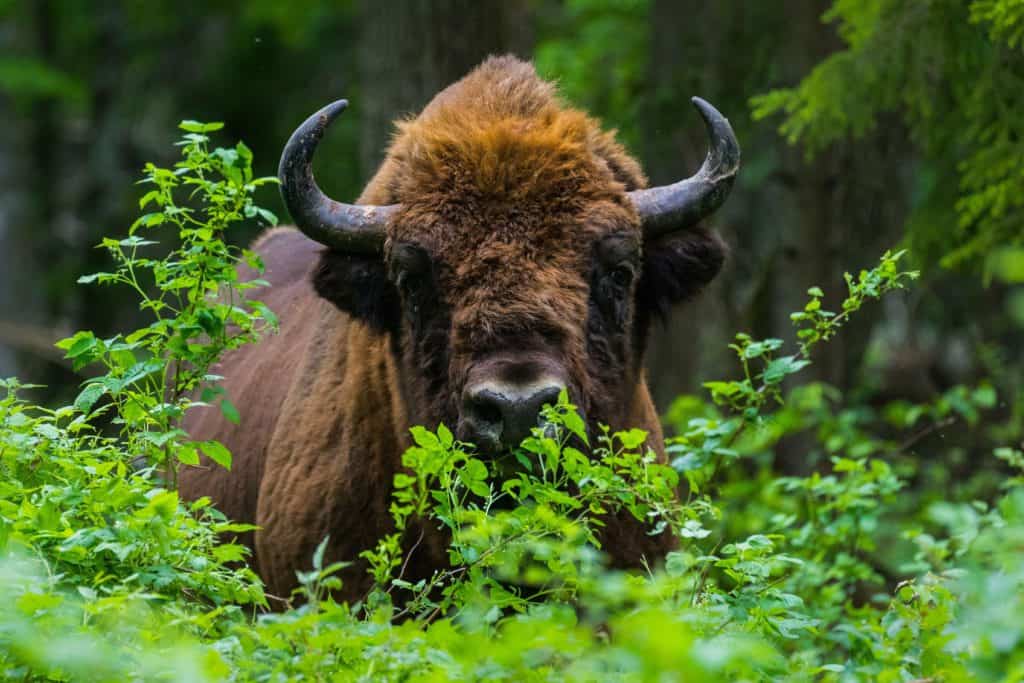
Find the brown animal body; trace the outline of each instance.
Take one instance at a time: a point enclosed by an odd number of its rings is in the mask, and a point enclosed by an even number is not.
[[[539,408],[565,387],[590,426],[641,427],[651,432],[650,444],[663,456],[661,431],[641,367],[650,322],[671,305],[697,293],[719,271],[725,251],[718,238],[695,223],[722,202],[738,166],[738,148],[727,123],[710,106],[698,101],[712,136],[712,153],[698,175],[672,186],[647,190],[639,165],[594,119],[563,104],[527,63],[504,57],[491,59],[435,97],[418,117],[400,123],[387,157],[355,205],[342,205],[321,195],[308,168],[314,147],[343,103],[325,108],[296,131],[281,160],[282,191],[300,230],[274,229],[256,243],[273,287],[262,297],[281,318],[281,332],[227,357],[220,371],[233,401],[244,409],[241,426],[231,426],[213,411],[199,412],[187,427],[196,438],[220,438],[234,453],[233,469],[191,468],[181,473],[181,491],[187,497],[209,496],[229,518],[259,524],[259,532],[244,539],[254,550],[253,563],[272,594],[287,595],[323,538],[329,536],[328,559],[351,561],[392,529],[388,509],[391,485],[413,424],[446,424],[489,455],[517,443],[537,421]],[[608,520],[603,544],[617,566],[634,566],[663,554],[672,540],[647,534],[643,525],[625,517]],[[409,535],[417,542],[405,575],[419,578],[445,565],[445,538],[432,524],[424,523]],[[370,586],[363,564],[357,563],[344,572],[342,598],[358,600]]]

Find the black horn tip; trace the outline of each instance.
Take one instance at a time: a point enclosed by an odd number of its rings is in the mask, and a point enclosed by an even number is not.
[[[710,166],[708,170],[714,170],[720,175],[734,175],[739,168],[741,154],[739,145],[729,120],[724,116],[712,105],[702,98],[694,96],[691,101],[705,123],[710,140],[709,153]]]
[[[340,99],[325,106],[310,118],[316,118],[321,130],[331,123],[347,108],[349,103],[347,99]]]
[[[317,145],[322,138],[326,129],[348,106],[348,100],[340,99],[325,106],[309,117],[295,129],[285,146],[279,164],[279,177],[283,184],[286,180],[286,174],[295,170],[297,166],[310,163]]]

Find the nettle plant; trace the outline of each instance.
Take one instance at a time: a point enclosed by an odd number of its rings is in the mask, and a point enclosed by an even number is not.
[[[222,466],[230,468],[231,454],[217,441],[190,442],[179,426],[186,410],[216,400],[227,419],[238,424],[239,413],[208,369],[225,352],[256,340],[261,332],[278,324],[275,316],[262,302],[245,294],[269,284],[260,278],[240,281],[237,267],[243,263],[261,274],[263,266],[257,253],[227,244],[224,231],[240,221],[257,218],[272,226],[277,217],[254,203],[253,193],[261,186],[278,182],[274,177],[253,177],[251,151],[240,141],[234,148],[210,148],[209,133],[219,130],[223,124],[185,121],[179,125],[186,132],[181,141],[182,159],[169,169],[147,163],[141,183],[154,186],[139,201],[140,208],[156,208],[135,221],[124,239],[104,238],[100,246],[108,251],[117,269],[81,277],[79,283],[129,286],[138,296],[141,309],[153,318],[150,324],[129,334],[103,339],[86,330],[58,343],[77,370],[98,362],[106,373],[88,381],[74,403],[86,421],[111,411],[129,450],[139,459],[163,469],[169,485],[174,488],[179,465],[198,465],[200,451]],[[154,252],[158,242],[147,237],[160,227],[176,231],[175,247],[163,257],[142,255]],[[193,399],[199,393],[202,403]]]

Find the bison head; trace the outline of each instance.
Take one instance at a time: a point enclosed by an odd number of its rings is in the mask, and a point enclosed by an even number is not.
[[[637,163],[593,118],[562,103],[530,65],[508,57],[494,58],[436,96],[418,117],[400,122],[384,163],[354,206],[325,197],[313,179],[310,160],[326,128],[348,105],[344,100],[329,105],[303,122],[288,142],[279,165],[284,199],[300,230],[327,247],[313,276],[318,294],[390,339],[409,420],[415,423],[454,425],[460,437],[491,453],[516,444],[537,424],[540,408],[565,388],[593,428],[598,422],[618,427],[649,423],[652,410],[641,367],[651,318],[699,290],[719,271],[725,252],[719,238],[696,225],[724,201],[739,166],[739,147],[727,120],[705,101],[693,99],[712,140],[707,158],[696,175],[671,185],[649,189]]]

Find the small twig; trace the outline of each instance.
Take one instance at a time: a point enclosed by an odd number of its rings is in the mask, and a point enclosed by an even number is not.
[[[706,584],[710,568],[709,564],[705,563],[697,582],[694,586],[690,600],[691,607],[695,607],[698,598],[703,591]],[[721,545],[721,538],[715,544],[710,553],[713,556]]]
[[[264,596],[270,600],[276,601],[284,605],[290,609],[292,602],[290,598],[285,598],[267,593],[265,591]]]
[[[403,579],[406,570],[413,555],[423,540],[425,535],[425,531],[421,525],[419,537],[410,549],[405,554],[405,558],[396,578],[392,580],[392,583],[386,592],[390,594],[394,587],[395,586],[394,581]]]
[[[901,453],[906,451],[912,447],[917,443],[938,430],[948,427],[956,423],[958,416],[951,416],[923,428],[903,442],[898,448],[897,452]]]

